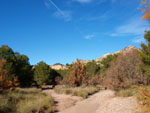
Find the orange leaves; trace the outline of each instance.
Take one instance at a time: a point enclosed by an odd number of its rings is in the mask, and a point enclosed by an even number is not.
[[[13,81],[13,86],[15,86],[16,87],[20,85],[18,78],[18,76],[16,76]]]
[[[147,9],[142,9],[142,11],[144,14],[145,15],[141,18],[144,20],[148,19],[150,22],[150,11],[145,10]]]
[[[88,73],[87,73],[85,65],[81,63],[81,61],[77,59],[77,61],[73,63],[73,66],[72,64],[70,75],[63,79],[62,84],[65,83],[63,84],[68,84],[74,86],[79,86],[84,84],[84,85],[88,84],[88,78],[89,80],[88,75]]]
[[[8,77],[8,72],[5,68],[4,70],[4,65],[6,62],[7,61],[3,59],[1,60],[0,61],[0,87],[4,88],[8,85],[6,84],[10,85],[12,83],[8,83],[6,80],[7,75]]]
[[[145,5],[147,9],[141,9],[144,14],[145,15],[141,18],[144,20],[148,19],[146,20],[150,21],[150,3],[146,0],[142,0],[141,3]]]
[[[18,77],[13,77],[15,78],[11,81],[12,80],[7,80],[8,75],[9,77],[9,73],[5,68],[4,70],[4,66],[6,62],[6,61],[7,60],[3,59],[1,60],[0,61],[0,88],[6,89],[10,89],[8,88],[19,86],[19,82]]]

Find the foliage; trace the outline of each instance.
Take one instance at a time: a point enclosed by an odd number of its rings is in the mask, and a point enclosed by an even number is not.
[[[142,11],[144,14],[145,15],[141,18],[144,20],[146,20],[150,21],[150,2],[149,4],[148,0],[141,0],[141,3],[145,5],[146,7],[146,9],[142,9]]]
[[[150,82],[149,80],[150,76],[150,31],[146,31],[145,36],[144,34],[144,38],[145,38],[147,43],[145,44],[146,43],[141,43],[141,51],[139,52],[141,60],[142,60],[143,64],[141,64],[141,67],[140,65],[142,71],[145,76],[146,74],[147,80],[147,84],[149,84]]]
[[[56,65],[62,65],[64,64],[58,63],[53,64]]]
[[[69,75],[70,71],[69,69],[63,69],[65,70],[59,69],[61,70],[56,70],[58,74],[59,72],[60,76],[65,77],[67,77]]]
[[[18,75],[18,78],[20,82],[20,84],[22,87],[29,86],[32,84],[33,80],[33,74],[32,67],[29,63],[29,58],[27,56],[18,54],[16,56],[17,61],[16,66],[16,75]]]
[[[6,45],[4,45],[0,47],[0,59],[4,59],[8,62],[5,63],[5,69],[8,70],[9,70],[10,76],[9,74],[9,79],[13,79],[16,74],[16,62],[17,62],[15,54],[13,50]]]
[[[101,69],[101,73],[104,73],[110,66],[111,61],[115,60],[117,58],[118,54],[113,54],[115,55],[109,55],[100,62],[101,66],[102,64]]]
[[[40,84],[40,86],[44,84],[55,85],[56,85],[56,77],[59,77],[60,75],[60,74],[56,72],[58,71],[56,71],[52,69],[51,69],[49,65],[42,61],[40,62],[36,65],[34,67],[34,79],[39,86]]]
[[[36,65],[35,64],[34,71],[34,79],[37,83],[38,85],[42,85],[44,83],[48,84],[52,82],[49,78],[50,78],[50,75],[51,69],[49,65],[42,61],[40,62]]]
[[[90,61],[92,62],[88,62],[86,65],[86,69],[88,73],[89,76],[91,77],[97,74],[99,74],[100,70],[100,65],[99,65],[94,61]]]
[[[131,86],[131,85],[140,84],[144,84],[145,82],[145,78],[141,72],[138,65],[142,64],[141,63],[139,56],[139,53],[138,55],[137,50],[132,50],[125,54],[121,53],[119,55],[116,60],[112,61],[111,64],[111,65],[107,71],[104,76],[104,79],[103,84],[109,88],[117,90],[124,88],[127,88]]]
[[[54,102],[52,98],[52,97],[49,96],[44,93],[43,93],[39,90],[35,89],[31,88],[33,89],[22,89],[18,88],[16,89],[12,92],[4,91],[6,92],[0,93],[0,113],[48,113],[46,112],[53,113],[54,111]]]
[[[58,79],[62,79],[62,77],[56,70],[52,69],[50,71],[50,77],[48,79],[50,80],[50,84],[53,85],[57,85],[59,83]]]
[[[17,75],[16,77],[13,78],[15,79],[11,80],[8,79],[10,74],[9,73],[4,67],[5,63],[6,65],[6,61],[7,60],[4,59],[0,60],[0,88],[5,89],[7,89],[13,87],[19,86],[19,83]]]
[[[13,80],[14,78],[14,77],[18,76],[19,81],[21,86],[23,87],[28,86],[30,86],[33,78],[32,73],[32,67],[29,63],[29,59],[28,57],[24,55],[20,55],[18,52],[14,52],[11,48],[6,45],[4,45],[0,47],[0,60],[3,59],[7,60],[6,61],[4,68],[9,71],[9,74],[8,78],[9,80]]]
[[[104,79],[104,74],[100,74],[102,75],[98,75],[92,76],[92,77],[89,81],[89,85],[94,85],[94,86],[102,84],[102,83]]]
[[[86,70],[86,66],[80,62],[81,61],[77,59],[77,61],[73,63],[73,64],[70,70],[71,71],[69,76],[65,77],[62,82],[62,84],[68,84],[74,86],[79,86],[84,84],[87,85],[88,83],[89,76],[88,75]]]

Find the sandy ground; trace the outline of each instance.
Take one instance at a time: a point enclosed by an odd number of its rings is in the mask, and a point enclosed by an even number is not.
[[[55,103],[56,107],[56,111],[58,112],[63,111],[68,108],[70,108],[70,107],[75,105],[77,101],[78,102],[82,100],[84,100],[80,97],[74,96],[63,94],[58,94],[56,93],[52,90],[46,90],[43,92],[45,92],[51,95],[54,99],[56,104]]]
[[[135,113],[135,109],[137,108],[137,103],[135,98],[131,97],[124,98],[122,97],[115,97],[114,92],[110,90],[103,90],[91,96],[87,99],[83,100],[79,97],[62,94],[57,94],[53,92],[55,91],[50,90],[46,90],[47,93],[52,95],[52,96],[57,103],[56,106],[57,111],[58,109],[58,113]]]

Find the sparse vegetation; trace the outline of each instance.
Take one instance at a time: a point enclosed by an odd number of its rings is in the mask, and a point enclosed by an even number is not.
[[[139,106],[141,109],[141,113],[150,113],[150,87],[140,87],[140,90],[139,88],[137,98]]]
[[[140,86],[134,86],[136,85],[132,86],[131,87],[127,89],[123,89],[116,91],[116,95],[119,96],[124,97],[137,96],[137,91],[138,91]]]
[[[131,88],[127,89],[123,89],[116,92],[116,95],[119,96],[124,97],[128,97],[132,96],[136,97],[139,105],[138,106],[137,112],[135,113],[150,113],[150,86],[132,86]]]
[[[100,86],[95,86],[97,87],[93,86],[81,87],[74,87],[66,86],[62,85],[64,86],[58,86],[54,88],[56,89],[54,89],[56,93],[63,94],[61,93],[68,94],[75,96],[79,96],[85,99],[86,98],[90,95],[91,95],[99,91],[100,90]]]
[[[22,89],[18,88],[11,92],[10,91],[6,91],[2,93],[0,93],[0,113],[53,113],[54,109],[54,102],[52,98],[53,97],[47,96],[44,92],[43,94],[40,90],[31,88],[29,90],[28,88],[24,89]]]

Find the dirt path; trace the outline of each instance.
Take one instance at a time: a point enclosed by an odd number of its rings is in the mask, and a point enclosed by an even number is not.
[[[56,105],[57,112],[59,112],[63,111],[68,108],[70,108],[70,107],[75,105],[75,103],[80,101],[83,100],[81,97],[74,96],[62,94],[58,94],[56,93],[52,90],[45,90],[44,92],[48,93],[49,94],[54,98]]]
[[[57,94],[52,91],[46,91],[49,93],[53,96],[56,101],[58,101],[57,107],[59,111],[59,113],[134,113],[137,106],[137,104],[135,98],[131,97],[125,98],[119,97],[115,97],[114,92],[110,90],[103,90],[93,95],[87,99],[81,101],[81,98],[77,97],[74,97],[66,95],[61,95]],[[75,105],[73,105],[74,101],[77,102]]]

